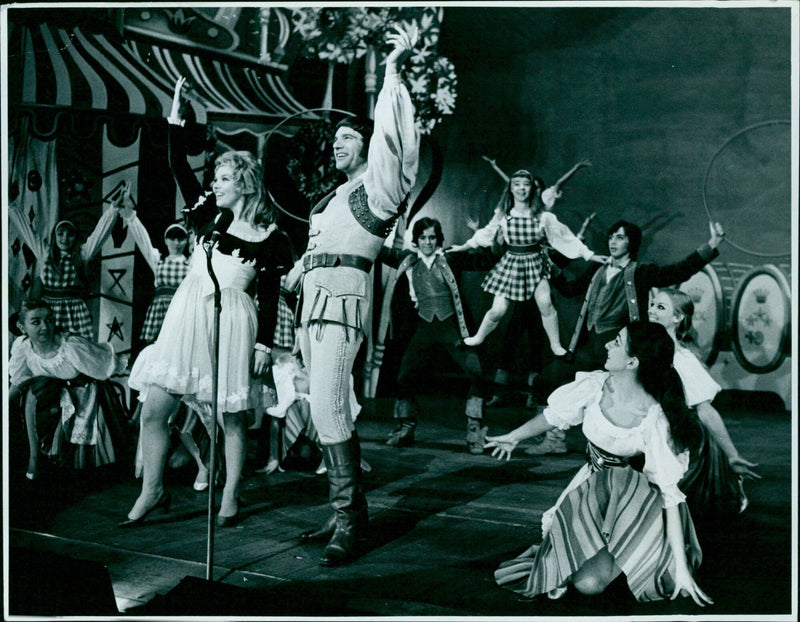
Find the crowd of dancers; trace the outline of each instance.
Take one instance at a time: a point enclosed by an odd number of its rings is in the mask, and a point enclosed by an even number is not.
[[[288,236],[277,227],[258,160],[249,152],[229,151],[218,156],[210,189],[203,188],[188,165],[181,105],[184,78],[177,81],[169,122],[170,166],[186,204],[182,222],[169,225],[163,235],[165,255],[153,245],[124,184],[86,242],[78,245],[76,225],[66,220],[56,224],[49,249],[35,238],[28,224],[11,209],[11,222],[38,258],[38,286],[20,308],[10,360],[11,401],[23,415],[30,453],[26,477],[37,480],[44,458],[83,468],[118,461],[128,427],[112,377],[129,368],[128,386],[137,397],[138,448],[132,461],[142,490],[119,527],[141,526],[154,511],[169,511],[171,496],[164,483],[166,465],[183,458],[196,463],[195,491],[209,489],[209,433],[218,425],[222,435],[222,493],[215,524],[224,528],[240,521],[239,492],[250,429],[259,431],[261,473],[279,472],[289,449],[303,435],[319,447],[323,459],[316,471],[327,476],[331,515],[319,528],[299,535],[301,540],[326,542],[319,564],[332,567],[359,559],[370,523],[361,475],[371,467],[363,460],[355,422],[361,408],[354,390],[353,367],[363,342],[372,299],[371,269],[377,261],[396,268],[386,286],[383,308],[389,308],[397,280],[406,277],[418,318],[400,364],[394,411],[396,426],[385,443],[390,447],[413,446],[421,412],[414,393],[433,347],[446,352],[470,380],[465,405],[467,451],[508,460],[522,440],[539,439],[528,451],[541,454],[564,453],[565,429],[579,425],[587,440],[587,461],[542,518],[542,540],[496,570],[497,584],[526,596],[561,597],[570,585],[584,594],[599,594],[622,572],[633,595],[641,601],[690,596],[699,606],[713,602],[693,578],[703,556],[692,517],[711,511],[742,512],[747,506],[742,479],[759,477],[734,444],[712,402],[720,389],[699,357],[692,327],[693,301],[676,287],[716,257],[725,233],[718,222],[709,223],[709,240],[680,262],[668,265],[637,262],[642,233],[637,225],[621,220],[609,227],[603,255],[592,250],[552,212],[564,184],[589,161],[581,161],[550,187],[526,169],[505,176],[506,187],[491,220],[461,244],[446,245],[440,221],[426,216],[413,222],[410,247],[396,251],[385,244],[415,183],[420,152],[412,102],[398,72],[419,34],[399,28],[386,37],[391,49],[372,121],[347,116],[335,129],[332,157],[344,181],[311,210],[306,251],[295,258]],[[86,268],[120,217],[155,276],[155,293],[140,336],[145,346],[132,362],[92,339],[92,321],[84,299],[87,292]],[[484,341],[507,314],[533,300],[549,352],[531,384],[537,415],[506,434],[489,435],[484,419],[491,388],[481,361]],[[481,288],[494,297],[490,308],[474,329],[458,284],[465,270],[487,271]],[[567,296],[584,296],[577,324],[565,348],[550,287]],[[578,281],[567,281],[552,252],[590,265]],[[539,320],[529,313],[519,316],[526,325]]]

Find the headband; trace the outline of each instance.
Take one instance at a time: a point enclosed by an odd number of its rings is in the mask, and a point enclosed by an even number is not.
[[[173,223],[167,227],[164,233],[165,239],[167,235],[172,229],[178,229],[188,238],[188,232],[186,228],[182,225],[177,223]]]
[[[73,230],[77,231],[77,228],[73,222],[69,220],[62,220],[58,222],[57,222],[54,228],[54,231],[57,231],[60,226],[65,225],[69,225]]]

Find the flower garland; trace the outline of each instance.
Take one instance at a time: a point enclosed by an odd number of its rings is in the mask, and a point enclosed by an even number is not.
[[[384,8],[374,7],[354,8],[304,8],[292,10],[292,20],[296,31],[304,42],[303,54],[338,63],[349,63],[365,55],[369,46],[381,47],[386,33],[396,24],[409,29],[417,27],[421,36],[418,45],[402,69],[402,74],[409,86],[409,92],[416,111],[416,125],[421,133],[428,134],[443,120],[444,116],[453,114],[457,95],[457,79],[453,62],[436,52],[444,9],[431,7]]]

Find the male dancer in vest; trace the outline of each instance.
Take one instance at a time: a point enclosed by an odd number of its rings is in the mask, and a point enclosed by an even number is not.
[[[381,327],[383,331],[383,319],[388,317],[394,285],[405,274],[409,277],[411,295],[419,316],[415,331],[409,342],[400,364],[394,413],[398,425],[385,444],[396,447],[407,446],[414,444],[419,406],[415,396],[415,386],[428,371],[425,354],[432,348],[442,348],[471,380],[466,404],[467,430],[466,444],[470,453],[481,455],[488,427],[481,427],[483,418],[485,391],[480,361],[474,348],[459,348],[458,343],[470,334],[467,327],[464,307],[458,287],[458,275],[465,270],[488,270],[496,264],[498,258],[489,251],[445,254],[442,249],[444,239],[440,221],[424,216],[415,222],[412,231],[412,240],[417,251],[383,248],[378,260],[398,269],[387,285]]]
[[[350,561],[358,555],[359,543],[364,538],[368,519],[367,505],[361,482],[360,451],[349,403],[349,381],[355,357],[363,340],[371,297],[371,267],[398,216],[398,209],[414,185],[418,166],[419,142],[411,99],[398,74],[399,65],[416,44],[418,32],[409,33],[398,27],[386,37],[393,49],[387,56],[384,82],[375,106],[374,126],[349,117],[338,124],[333,144],[335,164],[348,180],[311,210],[308,248],[287,277],[287,287],[292,289],[302,276],[300,317],[297,335],[303,360],[309,372],[311,417],[320,438],[329,482],[329,501],[335,513],[321,529],[301,534],[301,540],[330,539],[318,563],[324,566],[334,566]]]
[[[602,369],[607,356],[605,346],[624,325],[647,317],[650,289],[677,285],[688,279],[719,255],[717,248],[724,236],[723,227],[717,222],[709,222],[710,234],[709,241],[681,261],[670,265],[637,264],[636,260],[641,243],[642,234],[639,227],[630,222],[618,221],[608,229],[609,261],[597,269],[591,268],[574,281],[568,281],[560,274],[551,280],[562,296],[571,297],[587,293],[568,349],[569,354],[545,366],[532,383],[533,395],[540,404],[546,403],[547,397],[558,387],[574,380],[576,372]],[[554,427],[541,442],[525,450],[528,455],[537,455],[566,453],[565,432]]]

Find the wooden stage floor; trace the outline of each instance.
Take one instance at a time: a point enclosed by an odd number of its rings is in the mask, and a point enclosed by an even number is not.
[[[587,598],[571,591],[558,602],[541,597],[528,602],[494,584],[494,568],[540,539],[540,518],[584,460],[582,435],[576,430],[569,431],[567,455],[541,458],[525,455],[520,447],[510,463],[499,463],[488,455],[472,456],[465,451],[463,404],[459,398],[422,397],[423,413],[414,448],[393,449],[382,443],[392,428],[390,399],[368,400],[358,422],[364,456],[373,468],[365,477],[371,524],[366,555],[350,565],[326,570],[317,564],[323,544],[299,545],[296,535],[321,523],[328,516],[326,477],[314,475],[312,461],[269,476],[254,473],[253,449],[243,481],[244,520],[233,528],[217,530],[214,543],[214,583],[206,583],[206,495],[191,490],[192,472],[170,469],[167,483],[173,497],[171,513],[129,530],[117,528],[139,491],[130,466],[92,473],[51,473],[31,483],[24,479],[24,452],[12,444],[9,474],[9,586],[11,615],[54,614],[47,607],[59,607],[42,595],[62,556],[101,564],[108,569],[118,615],[141,619],[158,616],[288,617],[448,616],[458,619],[468,616],[607,616],[638,620],[650,616],[709,617],[705,619],[796,619],[792,498],[792,414],[735,396],[720,396],[717,403],[742,454],[760,463],[763,480],[746,484],[751,504],[744,514],[721,522],[697,523],[704,557],[697,582],[716,602],[702,609],[687,599],[645,604],[635,602],[622,582],[615,582],[603,596]],[[487,409],[490,433],[501,433],[525,421],[531,412],[521,406]],[[88,615],[94,595],[83,597]]]

